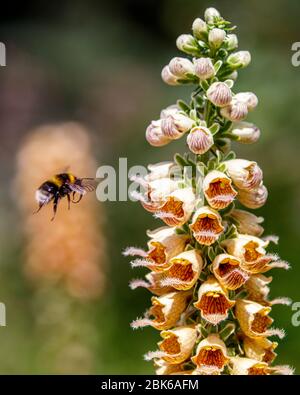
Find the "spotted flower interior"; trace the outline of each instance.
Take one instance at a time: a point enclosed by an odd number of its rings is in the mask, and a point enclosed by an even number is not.
[[[158,119],[152,121],[146,131],[146,139],[152,146],[161,147],[175,140],[184,140],[189,151],[183,155],[176,154],[173,161],[149,165],[150,173],[143,178],[138,176],[132,179],[147,189],[144,194],[134,192],[133,196],[157,219],[165,225],[148,233],[147,248],[128,247],[123,254],[136,257],[131,263],[132,267],[142,266],[147,272],[145,277],[132,280],[129,286],[133,289],[143,287],[152,292],[151,305],[142,317],[133,321],[131,325],[133,329],[150,326],[160,332],[162,340],[158,342],[157,350],[145,354],[145,360],[153,360],[158,374],[208,375],[231,374],[255,375],[292,374],[294,370],[286,365],[272,365],[277,355],[274,351],[278,344],[271,336],[284,337],[284,330],[273,327],[272,310],[278,304],[289,305],[289,300],[284,297],[269,299],[272,277],[263,275],[274,268],[288,269],[290,265],[269,249],[272,242],[277,243],[277,236],[264,236],[263,219],[246,209],[257,209],[266,203],[268,192],[263,182],[263,172],[256,162],[238,158],[231,148],[232,140],[246,144],[257,142],[261,133],[257,126],[243,120],[258,104],[258,97],[252,92],[238,92],[237,76],[252,61],[249,51],[238,50],[238,40],[231,23],[223,18],[215,8],[207,8],[203,18],[194,19],[191,34],[181,34],[175,43],[183,55],[174,57],[162,70],[162,80],[169,85],[192,85],[191,101],[180,100],[162,110]],[[171,174],[176,167],[176,178]]]

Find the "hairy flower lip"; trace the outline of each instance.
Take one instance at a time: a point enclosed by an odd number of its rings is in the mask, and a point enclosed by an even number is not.
[[[241,287],[249,278],[249,274],[241,268],[241,263],[240,259],[228,254],[219,254],[214,260],[212,264],[213,273],[220,283],[226,288],[230,290],[235,290]]]
[[[202,318],[214,325],[216,325],[220,322],[227,318],[228,314],[228,310],[234,306],[235,302],[230,300],[227,295],[227,292],[213,276],[210,276],[206,281],[202,283],[199,289],[198,294],[198,299],[193,305],[200,310]]]
[[[251,301],[247,300],[238,299],[236,302],[235,311],[236,316],[240,324],[242,332],[247,336],[251,338],[265,337],[269,336],[276,335],[281,338],[284,337],[284,332],[279,329],[269,329],[270,325],[273,323],[273,319],[268,316],[271,310],[271,307],[262,305],[256,302]]]
[[[261,362],[271,363],[275,359],[277,355],[274,351],[278,345],[278,343],[272,341],[265,337],[253,338],[245,337],[243,340],[243,345],[245,352],[246,357],[257,360]]]
[[[200,244],[209,245],[213,244],[218,238],[222,232],[223,232],[224,228],[221,222],[221,217],[218,212],[207,206],[203,206],[196,211],[192,219],[192,223],[189,226],[193,234],[196,239]]]
[[[293,375],[293,369],[286,365],[270,367],[266,362],[259,361],[255,359],[237,356],[230,359],[231,370],[231,374],[236,375],[269,375],[274,374]]]
[[[151,326],[158,330],[166,330],[172,328],[176,324],[179,319],[182,312],[184,311],[191,296],[191,291],[183,291],[179,292],[172,292],[158,297],[154,295],[151,299],[152,305],[147,312],[145,317],[136,319],[130,324],[133,329],[141,328],[147,326]]]
[[[187,290],[193,287],[198,279],[202,269],[203,265],[203,261],[200,253],[195,250],[188,250],[172,258],[169,262],[169,267],[164,271],[163,276],[161,283],[164,286],[171,286],[178,290]]]
[[[230,178],[224,173],[214,170],[207,174],[203,182],[203,188],[204,194],[210,206],[216,210],[220,210],[225,208],[232,203],[238,193],[232,188],[232,182]]]
[[[191,358],[199,370],[210,371],[209,367],[215,369],[218,371],[222,371],[224,367],[230,360],[226,347],[225,343],[221,340],[218,334],[209,334],[207,338],[203,339],[198,345],[196,350],[196,354]]]

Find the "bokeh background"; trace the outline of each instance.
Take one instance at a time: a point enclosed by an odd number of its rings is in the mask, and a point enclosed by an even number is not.
[[[7,66],[0,68],[0,290],[0,301],[7,305],[7,327],[0,327],[0,373],[107,373],[116,374],[153,373],[152,365],[143,361],[142,356],[146,351],[155,349],[158,333],[151,329],[133,332],[128,324],[144,311],[149,303],[149,292],[142,290],[130,291],[127,284],[131,278],[142,276],[142,269],[133,272],[121,252],[128,245],[143,246],[146,240],[144,230],[156,227],[158,223],[135,202],[96,202],[99,226],[94,228],[106,245],[106,261],[98,264],[102,272],[101,293],[92,299],[71,294],[60,281],[54,281],[50,274],[49,284],[35,275],[34,282],[26,269],[27,229],[21,202],[30,195],[25,178],[31,176],[27,166],[20,165],[19,152],[36,127],[59,122],[74,121],[86,129],[96,163],[118,167],[118,157],[128,157],[128,166],[171,159],[174,150],[183,151],[182,141],[160,149],[151,148],[144,139],[144,132],[151,119],[157,119],[161,108],[173,103],[179,97],[188,98],[189,87],[175,88],[164,85],[160,78],[161,67],[178,53],[174,42],[178,35],[189,31],[193,18],[202,15],[207,6],[216,6],[224,16],[238,26],[240,48],[251,50],[253,61],[249,68],[241,72],[237,87],[241,90],[252,90],[259,96],[260,104],[250,119],[261,127],[262,137],[257,145],[235,148],[242,157],[257,160],[264,170],[266,184],[270,193],[268,204],[258,212],[265,217],[266,233],[281,235],[278,253],[292,264],[292,271],[273,270],[272,296],[286,296],[300,302],[300,216],[300,138],[300,69],[291,65],[292,43],[300,40],[299,26],[300,4],[298,0],[221,0],[208,1],[196,0],[132,0],[39,2],[35,0],[0,12],[0,40],[7,46]],[[287,335],[278,348],[278,363],[290,363],[300,372],[300,328],[291,325],[292,310],[288,307],[275,306],[272,313],[278,327],[286,328]],[[55,223],[49,223],[50,211],[43,213],[44,232],[49,225],[52,236]],[[66,229],[61,234],[61,244],[68,236]],[[40,255],[41,268],[45,259]],[[54,248],[47,253],[56,255]],[[43,152],[47,159],[47,145]],[[84,228],[81,237],[87,237]],[[66,167],[69,159],[66,151]]]

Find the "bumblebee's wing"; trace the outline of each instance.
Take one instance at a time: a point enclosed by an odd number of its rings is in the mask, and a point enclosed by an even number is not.
[[[92,178],[79,178],[73,183],[69,183],[68,185],[71,190],[80,194],[83,195],[87,192],[91,192],[95,190],[97,186],[98,182],[96,179]]]

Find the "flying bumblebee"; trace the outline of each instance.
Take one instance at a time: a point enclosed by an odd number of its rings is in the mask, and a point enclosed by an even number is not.
[[[64,197],[67,197],[68,203],[68,209],[70,209],[70,203],[79,203],[83,196],[87,192],[91,192],[96,189],[97,183],[94,178],[78,178],[71,173],[62,173],[55,175],[51,178],[43,183],[36,191],[35,196],[37,203],[38,201],[39,207],[35,213],[39,212],[43,206],[53,201],[53,216],[51,220],[52,222],[54,219],[56,214],[59,201]],[[75,201],[75,195],[78,194],[79,198]]]

